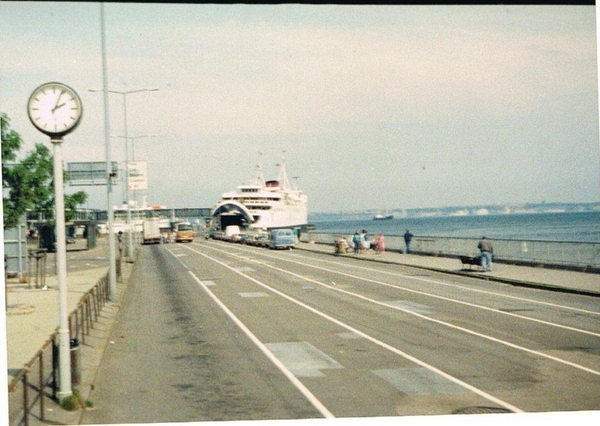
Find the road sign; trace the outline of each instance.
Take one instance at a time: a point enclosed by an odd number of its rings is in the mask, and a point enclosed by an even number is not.
[[[107,185],[108,178],[108,174],[106,166],[106,162],[75,162],[67,164],[67,175],[69,184],[73,186],[96,185]],[[114,179],[117,175],[118,166],[117,162],[112,162],[112,173]]]
[[[147,167],[147,161],[135,161],[133,162],[129,162],[128,171],[128,190],[148,190]]]

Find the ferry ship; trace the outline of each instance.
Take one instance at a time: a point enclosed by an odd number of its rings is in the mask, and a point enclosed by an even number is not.
[[[285,161],[278,165],[279,170],[277,179],[265,181],[260,163],[257,167],[258,172],[256,177],[248,183],[238,186],[236,190],[223,193],[221,199],[214,206],[211,214],[212,218],[211,229],[225,230],[227,226],[236,225],[243,229],[261,229],[266,230],[280,228],[301,228],[307,225],[307,195],[290,184],[286,170]]]

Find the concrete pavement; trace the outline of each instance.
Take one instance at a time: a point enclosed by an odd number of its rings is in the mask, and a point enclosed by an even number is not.
[[[54,253],[49,253],[47,257],[45,287],[37,286],[34,278],[31,283],[23,282],[16,278],[9,278],[6,283],[6,314],[7,374],[8,384],[29,363],[57,329],[59,322],[59,294]],[[75,310],[81,298],[107,274],[109,265],[108,242],[106,238],[99,238],[95,249],[83,250],[85,243],[78,240],[77,245],[68,247],[67,256],[67,301],[69,314]],[[75,386],[85,398],[89,394],[99,364],[107,342],[111,324],[119,305],[118,301],[106,304],[90,336],[86,336],[86,342],[80,346],[81,356],[81,385]],[[39,404],[29,418],[29,425],[46,424],[77,424],[81,412],[68,412],[62,409],[53,401],[46,398],[45,423],[39,419]],[[118,292],[123,291],[134,264],[122,262],[123,283],[118,283]]]
[[[55,275],[49,275],[46,279],[47,289],[35,288],[34,284],[19,283],[16,279],[8,280],[6,287],[6,310],[8,383],[35,355],[57,328],[59,322],[58,303],[58,283]],[[372,261],[410,266],[436,271],[463,275],[487,280],[558,291],[565,291],[595,296],[600,296],[600,278],[597,274],[494,263],[494,271],[482,273],[475,270],[464,269],[459,259],[405,254],[388,251],[382,254],[371,252],[363,254],[346,254],[342,255],[364,261]],[[83,251],[71,251],[67,253],[68,272],[67,276],[68,298],[68,312],[72,312],[83,295],[99,281],[108,271],[108,259],[107,240],[100,238],[96,248]],[[108,340],[111,325],[118,308],[118,301],[104,308],[100,324],[82,348],[82,384],[78,388],[84,397],[88,395],[94,381],[96,371]],[[82,412],[71,413],[60,409],[53,401],[48,401],[45,424],[35,417],[30,417],[30,425],[47,424],[49,420],[58,424],[76,424]],[[333,245],[306,243],[299,243],[297,249],[334,255]],[[123,262],[123,277],[126,284],[134,264]],[[50,254],[47,267],[51,270],[54,266]],[[124,290],[125,284],[119,284],[119,293]]]
[[[368,253],[360,254],[348,253],[340,256],[350,257],[362,260],[396,264],[416,267],[436,271],[461,275],[510,284],[550,290],[576,293],[594,296],[600,296],[600,275],[597,274],[558,269],[549,269],[540,267],[520,266],[497,262],[493,262],[493,271],[487,272],[478,272],[476,267],[464,267],[458,258],[405,254],[394,251],[387,251],[381,254],[376,254],[372,249]],[[334,255],[334,245],[302,242],[297,245],[298,249]]]

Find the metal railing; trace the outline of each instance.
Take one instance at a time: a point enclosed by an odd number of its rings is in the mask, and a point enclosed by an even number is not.
[[[59,368],[57,344],[58,331],[55,331],[34,356],[13,379],[8,387],[9,411],[10,425],[28,426],[30,416],[34,416],[45,422],[45,399],[50,398],[56,401],[58,388]],[[70,340],[84,343],[97,321],[103,307],[108,303],[110,294],[108,274],[102,278],[80,299],[75,310],[69,314],[69,324]],[[82,376],[76,371],[72,376],[72,381],[77,380]],[[81,366],[72,364],[70,368],[78,368]]]
[[[533,240],[493,239],[494,253],[494,261],[535,266],[570,268],[591,272],[600,272],[600,243],[590,242],[568,242]],[[416,254],[450,257],[467,256],[475,256],[479,254],[477,247],[479,239],[471,238],[424,236],[414,236],[411,243],[411,251]],[[333,245],[340,237],[345,237],[348,242],[352,242],[352,234],[306,232],[301,234],[301,242],[313,241],[316,243]],[[385,235],[386,250],[397,251],[404,251],[405,245],[402,235]],[[373,235],[374,239],[378,235]]]

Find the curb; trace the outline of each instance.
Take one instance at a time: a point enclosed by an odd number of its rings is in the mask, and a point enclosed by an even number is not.
[[[396,261],[373,259],[373,258],[342,256],[343,257],[348,257],[356,260],[374,262],[385,264],[398,265],[432,271],[442,273],[455,275],[477,279],[489,281],[499,282],[516,286],[565,293],[596,297],[600,297],[600,292],[566,288],[551,284],[547,284],[509,278],[499,277],[491,275],[477,274],[478,271],[466,272],[459,270],[455,271],[447,269],[415,265]],[[307,251],[337,257],[341,257],[338,255],[320,250],[303,247],[296,247],[297,250]]]

